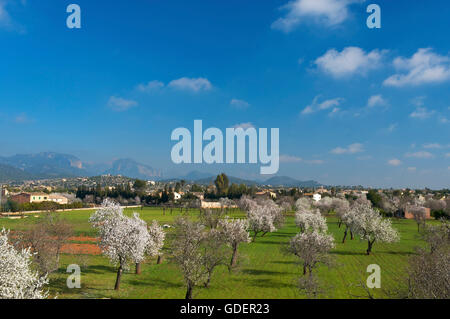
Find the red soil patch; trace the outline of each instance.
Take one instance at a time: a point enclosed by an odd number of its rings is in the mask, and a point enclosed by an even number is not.
[[[97,245],[93,244],[74,244],[70,243],[68,244],[64,244],[61,249],[63,253],[72,254],[83,254],[94,255],[98,255],[102,254],[100,249]]]
[[[98,242],[98,238],[94,237],[80,236],[73,236],[75,237],[71,237],[67,240],[72,241],[89,242]]]

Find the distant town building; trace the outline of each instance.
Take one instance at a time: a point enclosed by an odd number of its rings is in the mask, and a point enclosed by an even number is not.
[[[65,197],[61,195],[41,193],[18,193],[20,194],[13,195],[10,197],[12,201],[16,202],[20,204],[29,203],[38,203],[50,201],[55,202],[59,204],[68,204],[68,199]]]
[[[314,194],[312,198],[313,198],[313,200],[317,202],[321,200],[322,197],[321,194],[316,194],[318,193]]]
[[[196,197],[201,200],[204,200],[204,193],[202,192],[192,192],[192,194]]]
[[[52,201],[57,203],[61,205],[62,205],[68,204],[68,198],[65,197],[65,196],[53,194],[50,194],[48,198],[49,198],[49,201]]]
[[[265,196],[270,197],[274,199],[278,198],[277,197],[277,194],[273,192],[270,190],[263,190],[258,192],[257,193],[256,191],[255,196]]]
[[[202,199],[201,204],[201,208],[208,209],[218,209],[222,208],[222,206],[220,202],[215,202],[203,201]]]
[[[425,212],[425,218],[427,219],[431,219],[431,212],[430,208],[424,208]],[[408,219],[414,219],[414,215],[411,213],[406,209],[404,215],[405,218]]]
[[[222,205],[220,202],[216,201],[203,201],[202,199],[201,204],[201,208],[208,209],[212,209],[233,208],[237,208],[237,205]]]
[[[176,192],[172,193],[174,194],[174,200],[178,200],[181,199],[182,195],[180,193]]]

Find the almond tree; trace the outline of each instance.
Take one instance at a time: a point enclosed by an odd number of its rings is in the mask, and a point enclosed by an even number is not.
[[[332,208],[335,212],[337,217],[338,217],[338,225],[340,229],[342,222],[342,216],[350,210],[350,205],[348,201],[344,199],[338,198],[333,198],[332,207]]]
[[[138,214],[134,213],[133,217],[128,217],[123,214],[123,209],[116,202],[106,199],[103,203],[101,208],[91,216],[90,221],[94,228],[98,229],[100,240],[99,245],[104,255],[109,258],[110,262],[118,266],[116,281],[115,286],[115,290],[119,290],[121,278],[124,270],[129,269],[130,262],[139,263],[144,259],[146,250],[151,239],[145,222],[139,218]]]
[[[262,233],[262,237],[269,232],[273,232],[277,230],[274,224],[274,216],[271,208],[267,206],[261,206],[257,205],[257,206],[253,208],[248,212],[247,217],[248,215],[249,230],[253,231],[253,237],[252,241],[256,241],[255,240],[258,234]]]
[[[219,221],[219,227],[227,243],[232,249],[232,255],[229,267],[230,271],[236,265],[237,257],[238,247],[240,243],[247,243],[251,241],[249,234],[247,230],[248,226],[248,221],[241,219],[230,219],[227,217],[224,219]]]
[[[172,246],[172,253],[175,262],[179,267],[186,283],[186,299],[192,299],[194,288],[207,280],[208,272],[205,266],[203,257],[201,250],[204,241],[206,237],[205,232],[205,226],[199,223],[192,222],[185,218],[178,218],[175,223],[175,237]]]
[[[354,221],[353,228],[354,232],[360,236],[360,238],[368,241],[367,255],[370,255],[374,242],[383,242],[390,243],[399,241],[399,233],[393,228],[389,219],[384,219],[378,212],[367,205],[355,205],[356,214],[355,212],[356,219]]]
[[[161,251],[164,245],[165,235],[165,233],[163,229],[159,224],[157,221],[153,221],[151,225],[150,225],[148,229],[150,237],[150,239],[149,243],[147,247],[147,254],[150,256],[158,256],[158,259],[157,264],[161,263]]]
[[[247,212],[248,212],[251,210],[256,208],[256,206],[258,206],[257,202],[247,195],[243,195],[239,201],[238,200],[238,205],[241,210]]]
[[[354,237],[353,234],[353,230],[355,226],[355,222],[358,216],[358,207],[361,205],[355,205],[354,208],[348,211],[342,215],[341,220],[342,222],[345,226],[344,236],[342,242],[343,243],[345,243],[348,232],[350,231],[351,239],[352,241]]]
[[[302,197],[298,199],[295,204],[296,210],[310,210],[312,206],[312,200],[306,197]]]
[[[48,280],[47,276],[39,276],[39,274],[31,269],[31,259],[32,255],[30,248],[17,250],[9,242],[9,232],[4,229],[0,233],[0,299],[44,299],[48,297],[48,291],[44,291],[43,287],[48,284]]]
[[[418,232],[420,232],[420,226],[424,227],[426,222],[426,211],[425,207],[414,205],[410,205],[412,206],[408,206],[408,212],[412,214],[414,219],[417,224],[418,229],[417,227]]]
[[[318,208],[320,210],[321,214],[325,214],[329,212],[329,211],[333,209],[333,199],[330,197],[324,197],[319,201],[315,203],[314,202],[314,206]]]
[[[328,229],[326,219],[322,216],[318,210],[314,211],[315,210],[298,210],[295,216],[296,224],[300,229],[302,233],[309,231],[313,231],[326,232]]]
[[[303,263],[303,275],[309,274],[311,277],[313,269],[317,266],[318,263],[322,262],[326,263],[328,258],[327,255],[330,250],[335,247],[333,236],[316,231],[310,232],[298,233],[294,238],[291,239],[289,247],[289,251],[298,257]]]
[[[211,229],[205,233],[205,237],[203,241],[201,246],[202,262],[206,271],[206,280],[203,287],[208,288],[211,281],[212,276],[216,267],[227,264],[227,259],[229,251],[228,247],[226,245],[226,240],[221,231],[217,229]]]
[[[408,284],[408,297],[415,299],[450,299],[450,293],[450,224],[443,220],[439,226],[426,226],[423,236],[429,247],[429,250],[422,247],[417,249],[417,254],[410,258],[409,262],[407,282]]]

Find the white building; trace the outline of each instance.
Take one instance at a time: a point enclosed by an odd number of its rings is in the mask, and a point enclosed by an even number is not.
[[[313,200],[317,202],[321,200],[321,194],[317,194],[317,193],[313,195]]]
[[[180,193],[174,192],[174,200],[178,200],[181,199],[182,195]]]

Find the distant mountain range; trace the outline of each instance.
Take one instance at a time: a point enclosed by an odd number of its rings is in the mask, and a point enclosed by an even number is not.
[[[153,169],[153,168],[147,165],[139,163],[131,159],[120,159],[112,162],[112,168],[107,170],[102,174],[120,175],[135,178],[145,179],[158,178],[162,177],[161,172]]]
[[[276,186],[295,187],[310,187],[310,188],[323,186],[323,184],[321,184],[313,180],[305,181],[301,181],[285,176],[275,176],[263,182],[264,185]]]
[[[112,162],[112,164],[98,164],[84,163],[78,158],[72,155],[49,152],[34,154],[22,154],[9,157],[0,157],[0,182],[16,181],[20,181],[32,179],[42,179],[85,176],[92,176],[108,174],[115,175],[121,175],[133,178],[148,179],[161,178],[161,173],[147,165],[139,163],[131,159],[119,159]]]
[[[228,176],[229,182],[231,185],[232,183],[239,184],[244,184],[248,186],[259,185],[264,185],[278,187],[276,186],[295,187],[319,187],[323,185],[313,180],[307,181],[300,181],[289,177],[283,176],[275,176],[264,181],[260,181],[244,179],[232,176]],[[164,181],[171,181],[184,180],[189,182],[193,182],[200,185],[208,185],[213,184],[215,179],[217,175],[206,173],[202,173],[197,171],[193,171],[183,177],[170,179]]]
[[[93,163],[83,162],[76,156],[51,152],[44,152],[36,154],[20,154],[9,157],[0,157],[0,182],[17,182],[34,179],[66,178],[73,177],[87,177],[110,174],[111,175],[121,175],[127,177],[148,180],[173,181],[182,180],[189,182],[193,182],[202,185],[208,185],[214,182],[216,175],[198,171],[193,171],[184,176],[164,180],[161,171],[155,170],[151,166],[137,162],[132,159],[118,159],[109,164],[103,163]],[[240,184],[244,184],[248,186],[257,185],[296,187],[317,187],[322,186],[317,181],[301,181],[285,176],[275,176],[264,181],[243,179],[236,177],[228,176],[230,183]]]

